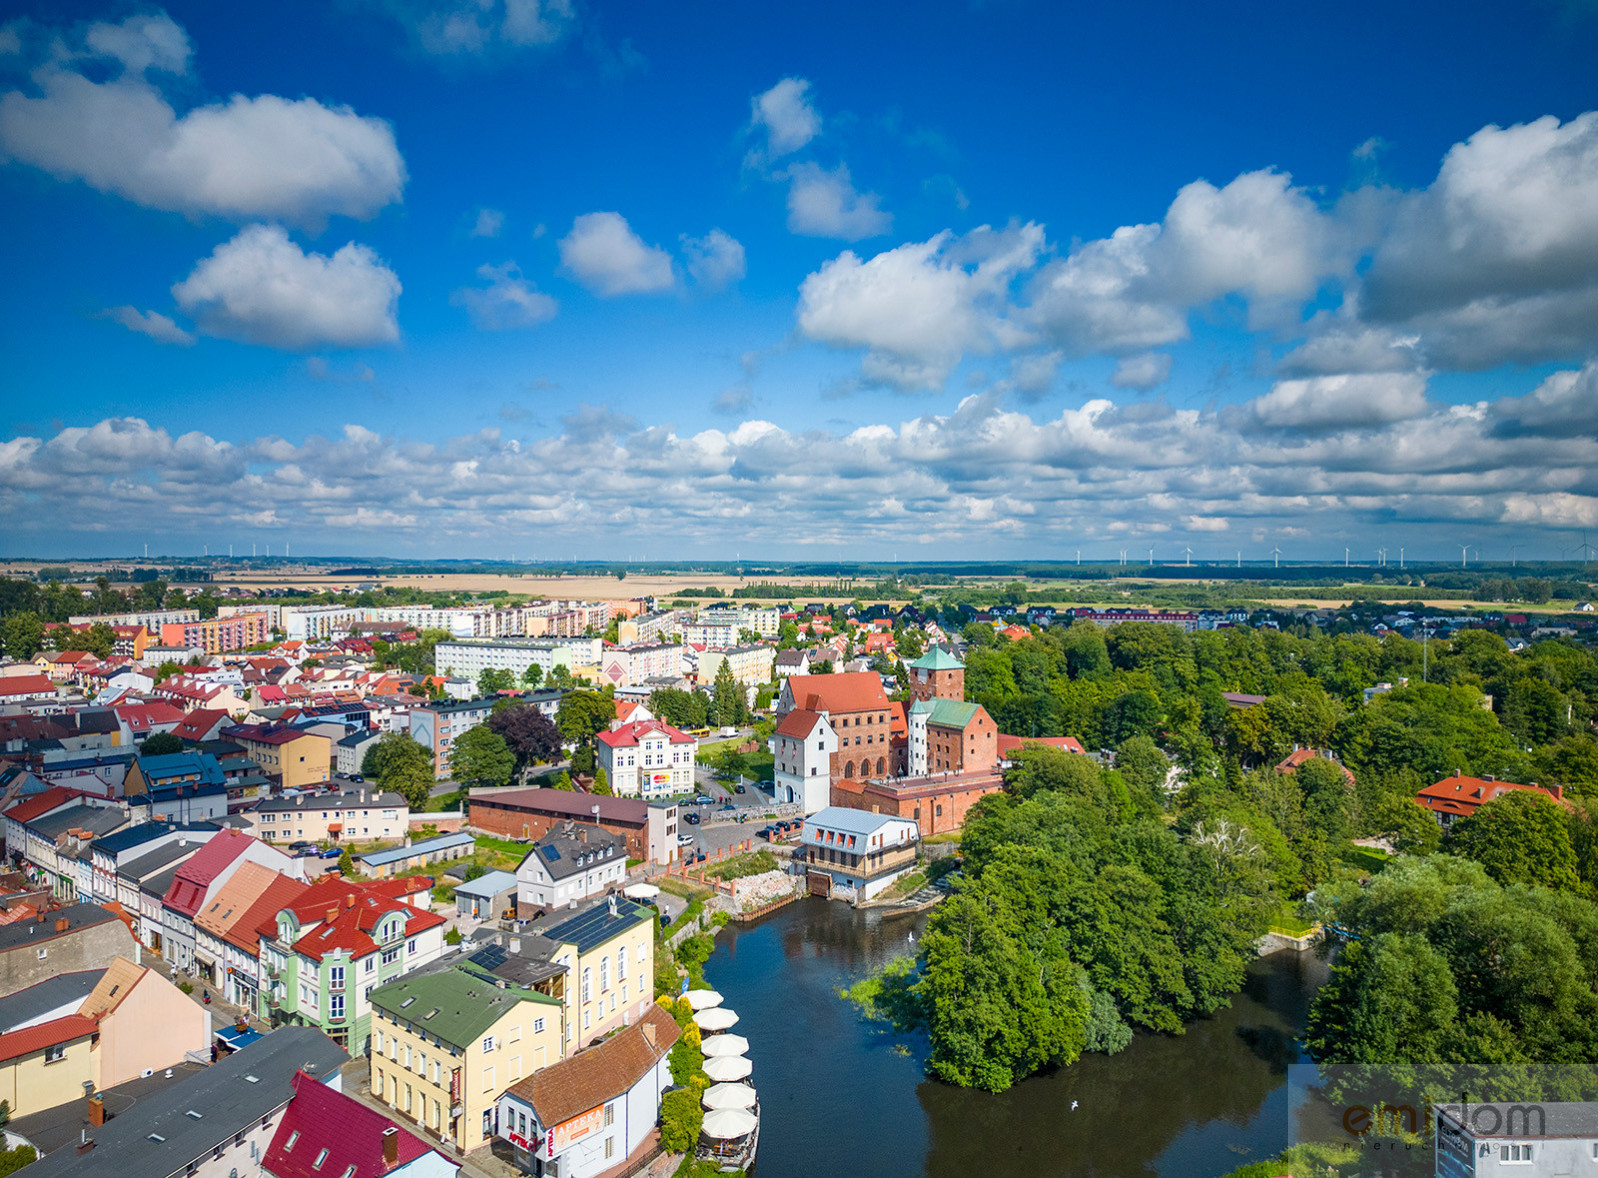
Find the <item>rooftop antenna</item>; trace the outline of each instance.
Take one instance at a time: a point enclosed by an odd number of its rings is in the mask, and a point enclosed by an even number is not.
[[[1278,546],[1271,551],[1275,561],[1274,567],[1279,569],[1281,551]]]

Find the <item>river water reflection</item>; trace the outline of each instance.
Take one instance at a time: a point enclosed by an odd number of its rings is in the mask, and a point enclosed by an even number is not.
[[[865,1023],[837,991],[896,957],[914,950],[924,919],[890,919],[811,897],[788,906],[754,926],[723,929],[705,974],[742,1018],[736,1030],[747,1037],[763,1114],[758,1178],[809,1178],[833,1174],[949,1178],[1056,1175],[1077,1178],[1210,1178],[1280,1151],[1288,1140],[1286,1066],[1301,1059],[1297,1043],[1314,992],[1325,980],[1326,966],[1309,954],[1280,953],[1252,964],[1245,990],[1218,1016],[1192,1025],[1182,1037],[1141,1036],[1114,1057],[1089,1056],[1067,1070],[1033,1078],[999,1096],[959,1089],[927,1080],[922,1070],[926,1041],[883,1032]]]

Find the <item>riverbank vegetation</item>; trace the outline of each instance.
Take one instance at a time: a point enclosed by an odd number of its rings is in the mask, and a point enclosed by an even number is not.
[[[953,1084],[999,1090],[1040,1069],[1070,1064],[1084,1051],[1117,1051],[1136,1030],[1173,1034],[1228,1002],[1267,927],[1304,929],[1321,919],[1350,940],[1316,1009],[1311,1038],[1316,1057],[1331,1063],[1480,1058],[1534,1063],[1598,1060],[1598,837],[1587,799],[1598,794],[1598,658],[1563,639],[1512,652],[1499,636],[1472,631],[1424,646],[1398,635],[1235,629],[1187,634],[1175,627],[1133,622],[1106,629],[1080,623],[1011,642],[970,626],[966,689],[1008,733],[1076,736],[1088,747],[1116,748],[1115,768],[1040,745],[1022,749],[1006,775],[1006,789],[973,807],[961,836],[964,873],[952,897],[932,913],[917,955],[848,992],[867,1014],[929,1034],[928,1072]],[[1563,798],[1518,791],[1457,822],[1447,836],[1414,798],[1419,789],[1455,772],[1560,786]],[[1359,837],[1384,839],[1396,857],[1352,844]]]

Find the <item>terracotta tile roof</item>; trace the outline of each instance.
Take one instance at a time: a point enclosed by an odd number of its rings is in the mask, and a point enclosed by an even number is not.
[[[337,1091],[300,1071],[291,1080],[294,1092],[261,1163],[264,1172],[282,1178],[380,1178],[390,1170],[384,1159],[384,1139],[387,1129],[396,1129],[397,1166],[405,1166],[432,1150],[424,1140],[367,1105]]]
[[[805,676],[801,681],[791,678],[787,681],[793,685],[793,698],[796,705],[814,711],[825,711],[833,714],[848,713],[887,708],[889,702],[883,691],[881,677],[874,671]]]
[[[0,1062],[12,1060],[49,1047],[67,1043],[97,1033],[99,1023],[94,1019],[75,1014],[52,1020],[0,1036]]]
[[[149,972],[148,968],[136,964],[124,957],[117,956],[106,970],[92,992],[87,997],[76,1013],[87,1018],[97,1019],[114,1010],[124,1001],[132,990]]]
[[[1023,737],[1000,733],[997,737],[997,753],[1002,758],[1025,744],[1040,744],[1078,754],[1084,754],[1086,750],[1076,738],[1068,736],[1052,737]]]
[[[1529,785],[1455,774],[1420,790],[1416,797],[1417,803],[1437,813],[1463,817],[1474,813],[1479,807],[1508,793],[1516,791],[1534,792],[1569,808],[1569,803],[1563,797],[1558,786],[1550,788],[1534,784]]]
[[[24,823],[30,822],[34,819],[74,800],[88,796],[85,791],[59,786],[55,786],[41,793],[17,803],[5,812],[5,817]]]
[[[1319,758],[1332,761],[1338,768],[1349,785],[1354,785],[1356,780],[1352,772],[1344,766],[1328,751],[1323,752],[1312,748],[1298,748],[1276,765],[1277,772],[1289,774],[1311,759]]]
[[[820,713],[805,708],[796,708],[788,713],[777,726],[775,730],[776,735],[802,740],[806,738],[822,718]]]
[[[408,937],[446,923],[446,917],[417,909],[403,903],[368,894],[357,894],[342,907],[331,922],[324,920],[321,926],[302,936],[293,946],[297,953],[318,960],[331,951],[343,950],[356,959],[374,952],[380,947],[371,935],[382,918],[394,912],[402,913],[406,919],[404,936]]]
[[[634,747],[642,738],[658,734],[666,736],[672,744],[696,744],[695,738],[659,720],[630,722],[619,728],[598,733],[595,739],[609,747]]]
[[[56,684],[45,675],[0,676],[0,697],[45,694],[52,695],[56,694]]]
[[[639,1021],[595,1046],[565,1060],[549,1065],[509,1088],[509,1093],[532,1105],[546,1130],[601,1106],[627,1092],[667,1053],[680,1037],[681,1028],[659,1005],[651,1005]]]
[[[226,828],[215,835],[177,870],[174,879],[163,899],[163,904],[191,917],[195,915],[204,901],[207,889],[216,876],[257,840],[232,828]]]
[[[175,724],[183,720],[185,713],[170,704],[162,702],[115,705],[114,710],[121,721],[127,724],[130,730],[135,733],[147,732],[155,725],[167,723]]]
[[[276,914],[286,907],[292,907],[295,900],[307,890],[309,885],[277,873],[265,890],[230,927],[222,938],[229,943],[253,954],[259,953],[259,939],[263,925],[269,930],[267,935],[276,936]]]
[[[199,741],[206,739],[217,725],[230,719],[229,715],[225,709],[211,709],[199,708],[187,714],[181,722],[173,730],[173,734],[183,739]]]
[[[278,876],[277,872],[261,864],[247,861],[241,865],[194,917],[196,925],[224,940],[228,932],[245,917],[257,897],[261,896]]]

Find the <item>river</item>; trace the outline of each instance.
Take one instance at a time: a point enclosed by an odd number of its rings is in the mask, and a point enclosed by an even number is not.
[[[1141,1035],[1115,1057],[1088,1056],[1070,1068],[1032,1078],[997,1096],[927,1080],[922,1068],[927,1043],[869,1025],[838,990],[913,948],[925,918],[892,918],[809,897],[747,927],[727,926],[704,972],[742,1019],[734,1030],[746,1036],[763,1113],[758,1178],[809,1178],[829,1174],[947,1178],[1048,1175],[1075,1178],[1211,1178],[1284,1149],[1288,1132],[1286,1067],[1302,1058],[1296,1041],[1327,968],[1311,954],[1279,953],[1251,964],[1244,990],[1222,1011],[1176,1037]]]

